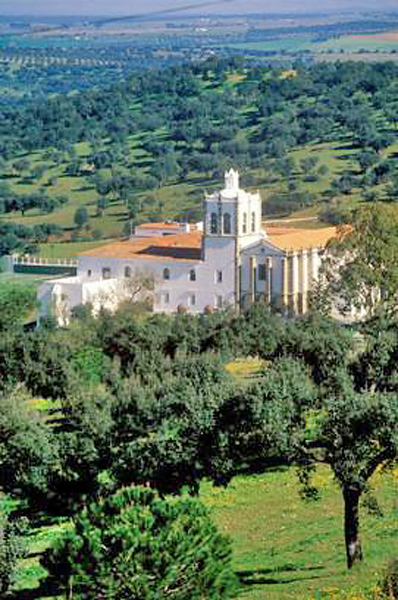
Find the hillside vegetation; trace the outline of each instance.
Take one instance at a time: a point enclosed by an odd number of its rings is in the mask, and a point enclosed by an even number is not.
[[[106,90],[49,98],[31,105],[4,110],[0,128],[0,207],[2,232],[9,234],[8,244],[3,244],[3,253],[48,240],[91,239],[120,236],[130,231],[135,223],[166,218],[200,220],[203,190],[221,185],[224,170],[230,166],[238,167],[242,174],[242,186],[260,188],[264,201],[264,214],[273,218],[296,213],[312,216],[317,215],[328,222],[340,222],[350,218],[349,211],[359,203],[394,202],[398,196],[398,184],[395,157],[397,150],[397,104],[398,67],[391,63],[376,64],[348,63],[299,67],[290,71],[249,66],[238,60],[226,62],[211,60],[197,65],[134,74],[127,83]],[[86,207],[84,219],[76,221],[76,209]],[[44,223],[51,229],[37,228]]]

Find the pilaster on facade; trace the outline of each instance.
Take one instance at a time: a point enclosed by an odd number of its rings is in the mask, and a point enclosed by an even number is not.
[[[266,303],[271,304],[273,297],[273,260],[270,256],[266,260]]]
[[[319,249],[315,247],[313,247],[310,251],[311,263],[311,267],[310,280],[311,284],[315,282],[318,278],[319,270]]]
[[[299,310],[299,259],[298,252],[292,251],[290,255],[290,281],[291,285],[290,296],[290,306],[291,310],[294,315],[298,314]]]
[[[287,310],[289,305],[289,258],[286,253],[282,258],[281,262],[282,264],[282,292],[281,296],[282,302],[282,307]]]
[[[300,254],[301,258],[301,313],[304,314],[308,311],[308,299],[309,283],[308,278],[309,274],[308,263],[308,250],[302,250]]]
[[[250,302],[255,304],[257,294],[256,293],[256,279],[257,260],[255,256],[251,256],[249,260],[249,275],[250,273],[249,288]]]

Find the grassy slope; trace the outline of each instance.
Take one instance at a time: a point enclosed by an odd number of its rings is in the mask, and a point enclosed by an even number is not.
[[[293,469],[279,470],[261,475],[236,477],[226,489],[214,488],[208,483],[202,486],[201,498],[210,509],[220,530],[232,537],[234,553],[234,566],[242,582],[241,597],[247,600],[282,600],[312,598],[319,598],[337,588],[344,591],[355,590],[368,591],[377,584],[379,575],[387,559],[396,553],[398,530],[397,526],[398,506],[398,473],[375,475],[373,484],[384,516],[371,515],[362,505],[362,534],[365,556],[364,564],[348,573],[345,565],[345,554],[342,530],[342,502],[340,493],[329,470],[322,466],[314,478],[322,493],[319,502],[305,502],[300,498],[296,475]],[[52,543],[67,525],[63,523],[50,528],[44,527],[37,529],[30,545],[31,556],[27,558],[22,565],[17,587],[22,591],[17,595],[17,600],[22,600],[27,588],[35,588],[44,573],[38,562],[38,555]]]
[[[277,471],[258,476],[236,478],[226,490],[212,490],[210,485],[204,486],[203,497],[207,505],[212,507],[213,516],[223,531],[232,537],[234,546],[235,566],[244,584],[245,591],[243,598],[251,600],[319,597],[320,593],[337,587],[343,590],[355,588],[368,589],[377,584],[379,574],[386,560],[397,551],[398,474],[376,475],[373,481],[383,513],[383,518],[368,514],[362,506],[362,534],[365,556],[365,563],[349,573],[345,566],[345,555],[342,525],[342,502],[340,493],[329,470],[325,467],[318,470],[315,480],[321,489],[321,499],[317,502],[305,502],[299,498],[297,479],[293,470]]]
[[[39,252],[40,257],[48,259],[67,259],[75,257],[83,252],[103,245],[109,242],[109,240],[103,240],[101,241],[75,242],[51,243],[41,244]]]
[[[31,184],[21,184],[18,177],[8,178],[7,180],[11,187],[21,193],[33,192],[52,176],[58,177],[57,185],[47,189],[50,195],[67,194],[70,198],[70,203],[49,214],[42,214],[36,209],[26,212],[24,216],[19,213],[12,213],[1,219],[19,223],[29,226],[41,223],[57,223],[68,229],[73,226],[73,216],[77,207],[84,204],[88,207],[92,229],[100,229],[105,237],[116,237],[121,235],[127,218],[124,205],[113,200],[102,216],[95,216],[97,192],[87,184],[83,176],[73,177],[63,176],[64,165],[59,166],[50,166],[41,180]],[[219,186],[219,181],[209,179],[197,173],[191,173],[184,183],[171,183],[156,190],[137,193],[146,200],[144,214],[148,217],[161,205],[160,218],[175,218],[179,216],[189,217],[195,212],[200,215],[203,194],[204,190]],[[304,188],[319,194],[328,188],[331,177],[347,167],[343,155],[349,151],[337,150],[338,144],[323,144],[319,146],[311,146],[293,150],[291,154],[297,161],[314,152],[320,159],[319,164],[327,164],[330,170],[330,174],[316,183],[306,183]],[[80,250],[80,244],[61,245],[50,243],[51,248],[46,244],[41,246],[40,254],[45,257],[63,258],[73,256]],[[270,184],[265,181],[267,173],[264,169],[253,170],[259,181],[259,188],[264,199],[281,189],[281,182]],[[33,153],[27,157],[33,167],[43,162],[42,153]]]
[[[98,228],[106,238],[121,236],[127,221],[126,207],[119,201],[113,200],[102,216],[96,216],[97,192],[88,182],[84,175],[73,177],[65,175],[65,164],[57,165],[44,158],[44,152],[34,152],[25,157],[30,161],[31,168],[44,163],[48,164],[48,170],[40,180],[27,185],[12,169],[11,160],[4,178],[16,191],[23,192],[34,191],[47,182],[50,177],[57,177],[56,185],[46,188],[49,195],[66,194],[70,197],[70,203],[49,214],[42,214],[37,210],[28,211],[23,217],[20,213],[13,213],[1,218],[31,226],[38,223],[56,223],[61,225],[67,230],[73,228],[73,216],[77,207],[83,204],[87,206],[91,219],[91,232]],[[188,218],[196,220],[200,218],[203,193],[205,189],[210,189],[220,185],[220,181],[210,179],[199,173],[189,173],[185,182],[169,183],[156,190],[135,192],[143,201],[143,217],[147,219]],[[290,153],[298,165],[303,158],[314,154],[319,160],[318,166],[327,165],[330,172],[315,182],[305,182],[299,170],[295,175],[299,191],[307,190],[314,193],[322,200],[322,193],[329,188],[331,180],[346,170],[356,173],[358,168],[355,158],[357,150],[351,148],[348,142],[334,142],[319,144],[311,144],[294,149]],[[138,169],[145,173],[154,160],[142,150],[141,142],[145,135],[145,131],[129,138],[129,154],[126,166],[119,168],[126,173]],[[265,168],[253,169],[244,172],[256,176],[257,185],[265,202],[272,194],[287,191],[286,182],[280,177],[275,181],[270,180],[270,171]],[[81,245],[51,244],[51,248],[43,244],[40,251],[42,256],[46,256],[64,258],[74,256],[80,251]],[[355,206],[360,200],[359,190],[353,190],[352,194],[335,198],[334,202]],[[315,217],[319,209],[319,205],[289,216],[289,218],[310,216]],[[231,74],[223,85],[229,88],[239,85],[242,80],[242,75]],[[77,155],[86,160],[90,149],[87,143],[76,144]],[[384,157],[393,156],[398,149],[397,144],[388,148],[384,153]],[[296,224],[303,227],[316,226],[316,222],[309,221]],[[247,136],[254,133],[253,128],[247,128],[239,135]],[[161,139],[165,133],[160,130],[150,136]],[[105,169],[101,172],[106,176],[110,175],[109,169]],[[83,231],[82,236],[90,237],[90,232]],[[384,188],[380,187],[378,191],[382,193]]]

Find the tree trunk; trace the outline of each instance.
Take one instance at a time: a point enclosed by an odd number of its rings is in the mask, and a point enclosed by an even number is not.
[[[346,488],[343,492],[345,507],[345,520],[344,524],[345,530],[345,538],[347,561],[348,568],[351,568],[354,564],[362,561],[363,557],[361,543],[359,536],[359,505],[360,491]]]

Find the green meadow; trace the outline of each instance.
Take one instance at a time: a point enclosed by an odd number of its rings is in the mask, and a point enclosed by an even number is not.
[[[373,484],[380,502],[380,514],[369,514],[369,510],[362,506],[362,534],[365,556],[364,564],[350,572],[346,569],[342,519],[343,509],[341,495],[330,471],[326,467],[318,470],[314,480],[320,489],[320,500],[307,502],[300,498],[298,481],[293,469],[279,470],[257,476],[235,478],[228,488],[215,490],[204,485],[203,500],[210,506],[216,521],[223,531],[229,534],[233,539],[235,567],[243,587],[243,597],[248,600],[277,599],[320,597],[326,595],[328,590],[339,587],[340,593],[356,590],[367,593],[377,585],[385,561],[397,552],[398,481],[397,474],[376,475]]]
[[[336,37],[332,37],[325,41],[318,41],[316,37],[300,34],[276,37],[272,39],[255,42],[244,42],[231,44],[232,48],[249,53],[254,51],[267,52],[279,54],[284,54],[306,53],[317,54],[327,52],[339,53],[337,52],[359,53],[363,51],[372,52],[384,52],[386,53],[398,51],[398,36],[396,40],[384,35],[343,35]]]
[[[238,596],[244,600],[286,600],[325,599],[331,597],[370,598],[374,596],[384,565],[398,551],[398,472],[376,474],[372,481],[372,489],[379,504],[370,499],[370,494],[363,499],[361,511],[362,538],[365,557],[364,563],[350,571],[346,569],[343,530],[343,508],[341,494],[328,467],[320,467],[313,480],[319,489],[320,497],[317,501],[302,500],[295,468],[282,468],[259,475],[235,477],[227,488],[214,488],[208,482],[202,485],[201,498],[209,509],[220,530],[231,538],[233,546],[234,566],[240,581],[240,592]],[[30,554],[20,567],[15,600],[57,598],[43,593],[41,597],[28,591],[38,587],[40,578],[45,578],[45,572],[39,564],[39,556],[69,525],[65,521],[51,526],[37,527],[30,541]]]
[[[60,224],[65,230],[65,239],[61,242],[52,241],[40,245],[40,256],[47,258],[69,258],[77,256],[80,251],[102,245],[105,240],[122,236],[128,223],[126,208],[123,202],[110,196],[109,206],[98,216],[96,204],[98,195],[93,185],[88,182],[86,176],[68,176],[64,174],[65,165],[52,165],[44,160],[42,152],[36,152],[26,156],[32,168],[44,163],[48,165],[47,171],[40,180],[32,183],[24,183],[24,178],[15,175],[4,178],[13,190],[19,193],[26,193],[38,190],[52,177],[56,177],[55,184],[46,190],[49,195],[66,194],[70,199],[69,203],[50,213],[43,213],[36,209],[31,209],[23,215],[19,212],[14,212],[0,218],[0,222],[10,221],[29,226],[44,223]],[[204,192],[221,186],[222,181],[197,172],[191,172],[183,182],[171,182],[154,190],[137,190],[136,194],[143,204],[142,216],[144,220],[182,219],[201,220],[202,201]],[[320,165],[326,165],[329,170],[328,175],[321,177],[315,182],[307,182],[299,187],[320,196],[329,186],[331,179],[348,168],[355,168],[354,152],[343,148],[337,143],[310,145],[292,150],[289,155],[297,162],[309,156],[317,156]],[[264,201],[275,193],[284,189],[279,179],[272,181],[269,177],[269,167],[245,170],[241,174],[254,177],[261,194]],[[73,217],[77,208],[82,205],[86,206],[90,219],[88,228],[84,228],[78,235],[80,239],[69,241],[70,235],[74,233]],[[124,168],[126,174],[141,159],[135,157],[133,150],[129,158],[132,166]],[[87,144],[77,144],[79,155],[86,158]],[[98,231],[102,239],[95,241],[85,241],[94,231]],[[317,210],[308,209],[316,216]],[[294,214],[288,218],[295,218]]]
[[[111,168],[92,170],[83,167],[76,176],[68,175],[66,170],[70,160],[67,153],[58,162],[50,158],[52,152],[47,150],[22,155],[6,162],[0,178],[15,191],[22,194],[44,189],[49,196],[67,195],[70,201],[48,214],[32,208],[23,215],[19,211],[0,216],[0,223],[10,221],[29,226],[45,223],[59,224],[64,230],[62,239],[51,239],[48,244],[40,244],[39,253],[44,258],[69,258],[77,256],[85,248],[90,249],[111,239],[125,236],[129,226],[127,205],[112,191],[108,196],[109,204],[105,210],[97,211],[98,193],[90,175],[97,174],[109,179],[112,174]],[[242,186],[249,189],[259,189],[263,199],[265,211],[264,218],[310,219],[296,223],[296,227],[316,227],[321,225],[316,220],[317,214],[329,205],[325,193],[330,187],[332,180],[345,173],[355,176],[360,174],[357,158],[359,150],[352,146],[351,139],[340,139],[341,135],[337,129],[333,140],[324,143],[312,142],[290,149],[287,156],[293,159],[295,165],[288,179],[278,166],[278,159],[264,159],[264,163],[254,168],[241,168]],[[204,192],[222,186],[221,174],[217,176],[211,172],[188,171],[183,179],[179,176],[171,177],[154,189],[132,189],[130,196],[136,197],[141,205],[139,220],[158,221],[168,219],[199,221],[202,217],[202,203]],[[145,150],[144,143],[148,136],[154,143],[164,143],[165,137],[164,127],[152,132],[142,131],[128,137],[126,141],[126,155],[115,168],[115,172],[126,176],[136,173],[147,175],[156,159]],[[267,202],[276,194],[288,200],[291,190],[313,194],[312,205],[294,212],[267,215]],[[247,121],[245,126],[239,130],[236,139],[252,140],[261,131],[262,119],[255,125],[250,124],[251,105],[244,105],[239,110]],[[332,205],[351,208],[362,202],[361,190],[355,187],[347,194],[335,192]],[[216,87],[217,91],[226,90],[230,93],[238,93],[239,86],[247,84],[244,73],[231,71],[226,74],[225,81]],[[318,161],[315,169],[326,166],[326,172],[313,178],[305,176],[301,169],[302,160],[314,156]],[[28,160],[30,173],[45,164],[46,170],[40,178],[33,179],[27,170],[21,174],[16,171],[13,165],[18,157]],[[82,160],[83,165],[89,167],[90,154],[93,150],[89,143],[81,142],[74,145],[74,154]],[[90,222],[78,231],[74,223],[75,210],[81,206],[86,206]],[[379,160],[394,158],[398,150],[398,143],[393,143],[379,153]],[[372,187],[380,200],[385,199],[385,182]],[[304,38],[299,36],[288,39],[289,44],[310,43]],[[179,141],[175,145],[175,152],[180,153],[187,149],[187,143]],[[100,145],[103,150],[107,149],[108,140],[102,140]],[[374,118],[382,121],[375,110]],[[202,86],[207,87],[211,84],[206,81]],[[134,110],[138,110],[140,106],[134,105]]]

